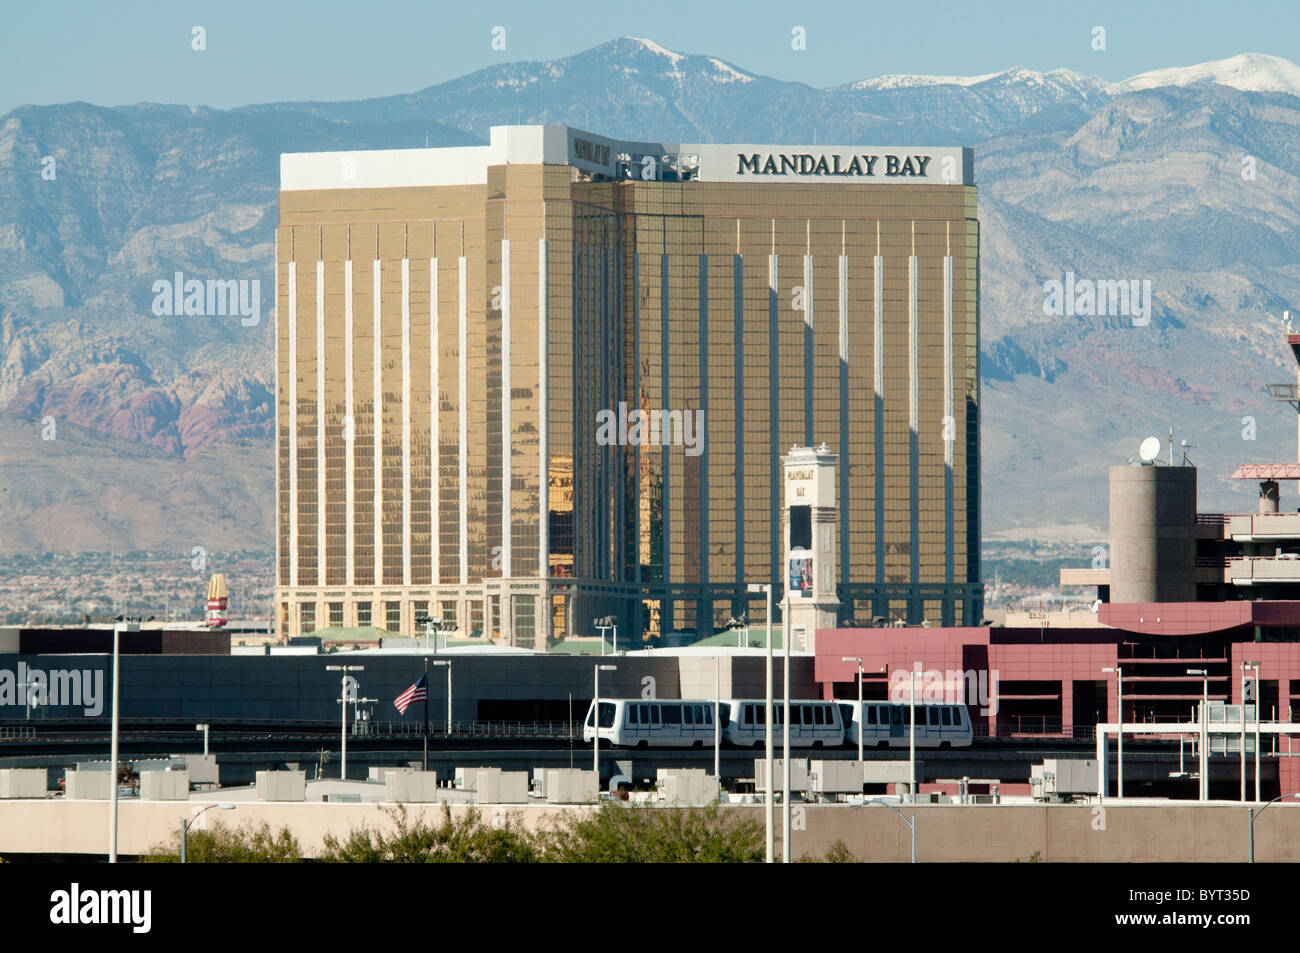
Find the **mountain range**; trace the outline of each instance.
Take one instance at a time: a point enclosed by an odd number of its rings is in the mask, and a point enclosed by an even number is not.
[[[1255,54],[1108,82],[1078,72],[1013,69],[978,77],[886,76],[823,89],[772,78],[711,56],[680,53],[626,36],[562,60],[501,64],[409,94],[349,102],[268,103],[227,110],[165,104],[23,106],[0,118],[0,552],[188,547],[209,538],[244,550],[273,546],[273,255],[280,153],[483,144],[493,123],[565,123],[617,137],[687,141],[968,145],[975,149],[981,235],[983,521],[986,538],[1104,539],[1107,502],[1105,465],[1133,458],[1141,438],[1173,428],[1187,458],[1201,467],[1202,509],[1252,509],[1255,489],[1225,479],[1236,462],[1295,459],[1293,410],[1268,400],[1263,384],[1296,379],[1283,339],[1283,314],[1300,304],[1300,70],[1285,59]],[[1067,276],[1152,282],[1150,324],[1123,317],[1057,317],[1044,314],[1044,284]],[[262,282],[259,318],[156,316],[153,286],[175,274]]]

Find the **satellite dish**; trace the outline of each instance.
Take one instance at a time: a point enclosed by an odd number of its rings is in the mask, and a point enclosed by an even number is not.
[[[1161,443],[1159,437],[1151,436],[1142,441],[1139,450],[1139,455],[1143,461],[1149,463],[1153,461],[1159,453],[1161,447]]]

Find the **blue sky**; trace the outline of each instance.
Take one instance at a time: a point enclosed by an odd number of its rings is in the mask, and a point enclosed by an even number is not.
[[[621,35],[645,36],[675,51],[714,54],[752,72],[823,87],[888,73],[983,74],[1018,65],[1033,69],[1070,68],[1115,81],[1149,69],[1188,65],[1251,51],[1297,59],[1294,43],[1300,32],[1300,5],[1293,0],[1259,0],[1250,3],[1026,0],[999,2],[928,0],[889,4],[855,2],[795,4],[760,0],[679,3],[637,0],[494,3],[318,0],[300,5],[232,0],[220,3],[73,3],[25,4],[4,14],[0,36],[0,115],[18,105],[84,101],[107,106],[146,101],[227,107],[266,101],[352,99],[412,91],[504,61],[560,58]],[[791,50],[791,29],[798,24],[807,30],[807,50]],[[1090,37],[1094,26],[1106,28],[1107,50],[1094,52]],[[192,27],[205,27],[207,50],[191,50]],[[491,49],[491,30],[506,27],[506,51]]]

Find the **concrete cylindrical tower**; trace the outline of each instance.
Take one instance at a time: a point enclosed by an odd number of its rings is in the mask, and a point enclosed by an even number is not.
[[[1110,599],[1112,603],[1194,601],[1196,594],[1194,577],[1195,557],[1194,527],[1196,520],[1196,468],[1188,466],[1113,466],[1109,468],[1110,572]]]

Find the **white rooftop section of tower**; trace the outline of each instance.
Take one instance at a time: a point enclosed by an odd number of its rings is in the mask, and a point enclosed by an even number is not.
[[[676,143],[618,140],[564,125],[492,126],[488,146],[285,154],[281,156],[281,190],[286,191],[358,188],[424,187],[485,184],[489,166],[512,164],[570,165],[589,175],[606,180],[732,182],[798,182],[803,183],[973,185],[973,150],[962,147]]]

